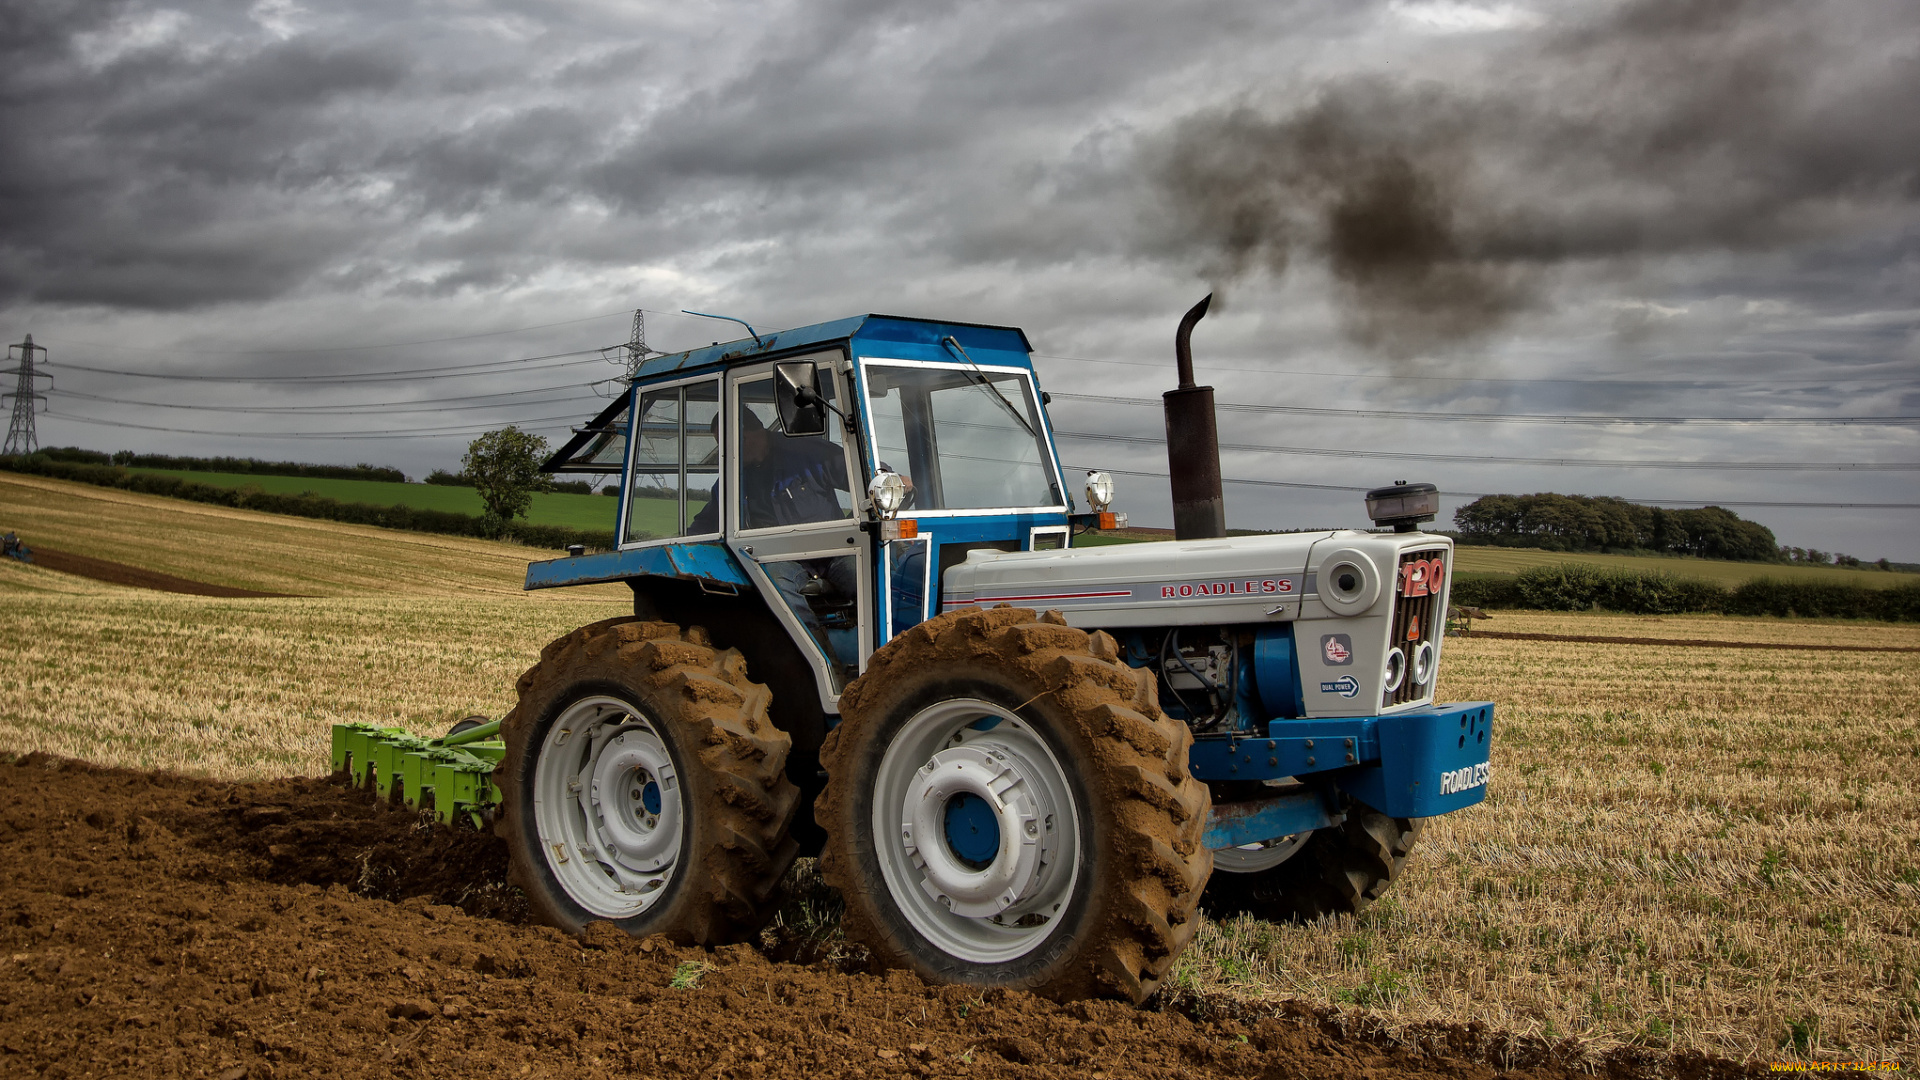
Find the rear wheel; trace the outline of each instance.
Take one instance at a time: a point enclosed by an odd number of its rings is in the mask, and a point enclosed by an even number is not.
[[[1330,915],[1362,912],[1401,874],[1407,857],[1422,830],[1424,819],[1392,818],[1364,804],[1350,801],[1342,823],[1262,845],[1215,852],[1215,873],[1207,888],[1206,901],[1209,911],[1221,915],[1244,913],[1277,921],[1308,921]]]
[[[459,735],[471,730],[484,726],[491,721],[486,715],[474,714],[463,718],[452,725],[447,732],[448,737]]]
[[[782,771],[791,741],[767,720],[768,691],[748,678],[739,653],[713,649],[700,629],[617,618],[583,628],[551,644],[519,683],[520,703],[502,724],[507,753],[495,775],[504,800],[498,830],[509,844],[513,877],[541,919],[572,934],[603,918],[636,935],[661,933],[683,943],[720,944],[749,936],[771,916],[773,891],[797,852],[787,832],[800,798]]]
[[[1067,627],[1057,613],[1002,608],[951,614],[919,624],[882,649],[840,700],[844,720],[828,738],[823,757],[830,777],[816,809],[828,835],[820,872],[846,899],[845,931],[885,966],[910,968],[931,981],[1019,987],[1058,998],[1112,996],[1137,1001],[1150,994],[1197,929],[1196,908],[1212,860],[1200,841],[1206,823],[1207,791],[1185,771],[1190,733],[1158,710],[1151,677],[1120,664],[1112,638]]]

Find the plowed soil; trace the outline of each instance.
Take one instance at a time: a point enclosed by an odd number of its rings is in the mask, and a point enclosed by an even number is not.
[[[0,764],[0,1077],[568,1076],[1403,1077],[1745,1076],[1763,1070],[1714,1059],[1624,1052],[1593,1061],[1573,1047],[1521,1042],[1475,1028],[1434,1028],[1392,1038],[1301,1005],[1256,1011],[1215,1000],[1156,1001],[1141,1009],[1103,1002],[1053,1003],[1019,993],[930,986],[902,973],[875,976],[826,963],[775,962],[748,944],[708,951],[628,938],[596,923],[581,941],[524,922],[524,907],[505,881],[504,847],[491,837],[434,826],[355,791],[316,780],[229,784],[90,766],[36,755]]]
[[[172,593],[229,598],[284,598],[291,594],[252,590],[197,581],[105,559],[35,547],[31,553],[32,564],[48,569],[110,583]]]

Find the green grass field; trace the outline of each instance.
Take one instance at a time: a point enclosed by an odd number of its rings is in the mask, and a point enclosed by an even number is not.
[[[345,502],[384,506],[396,506],[479,515],[485,511],[480,499],[471,487],[247,474],[238,474],[140,468],[132,471],[172,477],[213,487],[236,488],[251,486],[274,494],[298,494],[307,492]],[[526,520],[532,523],[590,530],[612,530],[618,501],[608,496],[552,492],[536,494]],[[671,508],[662,500],[642,500],[643,505],[657,503],[662,512]],[[642,520],[641,527],[645,529],[651,520]]]

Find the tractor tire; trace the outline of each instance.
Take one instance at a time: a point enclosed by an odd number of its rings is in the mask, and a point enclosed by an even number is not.
[[[787,832],[801,800],[783,771],[791,739],[768,721],[769,690],[750,679],[738,651],[713,649],[703,630],[628,617],[591,624],[551,643],[518,682],[519,703],[502,723],[506,752],[494,775],[503,800],[496,830],[510,848],[512,881],[524,891],[536,918],[575,936],[602,919],[636,936],[662,934],[681,944],[725,944],[748,938],[773,914],[776,887],[798,852]]]
[[[1422,830],[1424,819],[1392,818],[1360,802],[1347,800],[1345,821],[1308,834],[1296,847],[1285,842],[1270,849],[1277,853],[1294,848],[1268,866],[1258,850],[1216,853],[1216,871],[1209,884],[1205,900],[1208,911],[1218,917],[1243,913],[1274,921],[1305,922],[1336,914],[1358,914],[1375,901],[1402,871],[1406,859]]]
[[[1060,614],[1002,607],[946,614],[916,625],[879,650],[840,700],[843,719],[822,748],[828,782],[815,807],[827,835],[820,872],[845,898],[847,940],[868,947],[877,966],[910,969],[928,981],[1025,989],[1058,1000],[1110,996],[1138,1003],[1154,991],[1198,927],[1197,907],[1213,862],[1202,842],[1208,811],[1208,789],[1186,771],[1191,733],[1159,710],[1153,677],[1122,664],[1112,637],[1068,627]]]
[[[447,732],[446,737],[456,736],[485,725],[490,722],[486,715],[476,714],[465,717],[451,725]]]

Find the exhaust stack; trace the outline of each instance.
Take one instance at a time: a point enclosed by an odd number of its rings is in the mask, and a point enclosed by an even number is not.
[[[1190,347],[1191,331],[1209,309],[1211,293],[1186,313],[1178,326],[1175,342],[1179,387],[1163,394],[1176,539],[1184,540],[1224,536],[1226,530],[1213,387],[1195,385]]]

